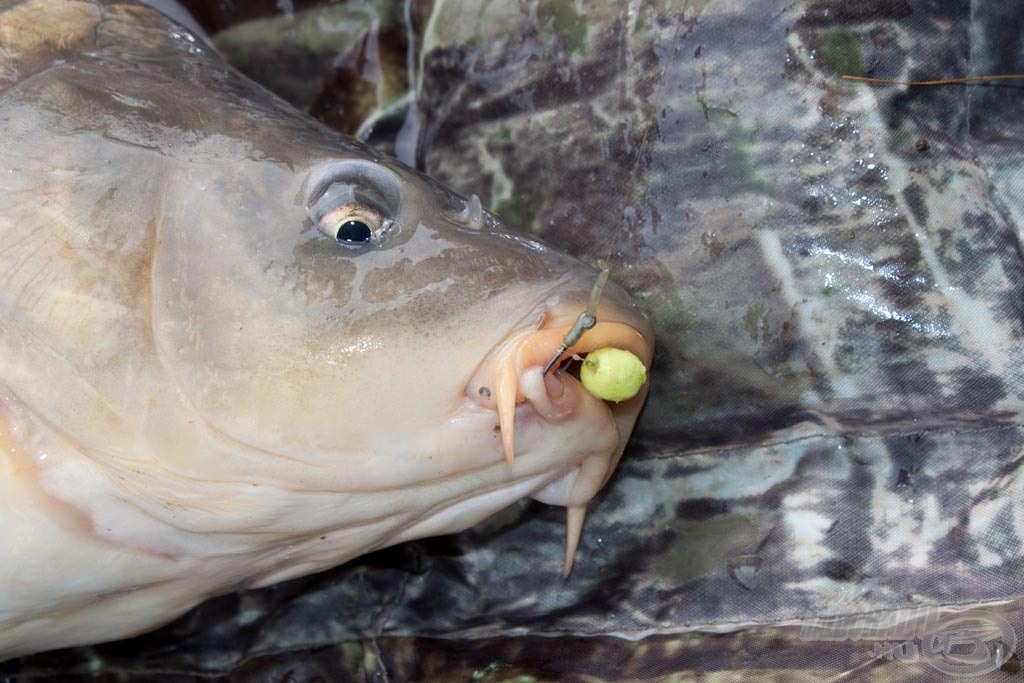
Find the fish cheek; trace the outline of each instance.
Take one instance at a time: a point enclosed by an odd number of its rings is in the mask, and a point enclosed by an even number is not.
[[[334,306],[340,315],[344,315],[351,303],[354,290],[353,285],[360,268],[350,259],[338,258],[335,245],[325,244],[323,238],[315,237],[303,241],[292,250],[292,259],[280,263],[270,259],[263,267],[271,277],[268,283],[269,289],[262,296],[283,300],[288,299],[298,306],[322,303]]]
[[[254,257],[253,245],[225,236],[215,229],[171,230],[164,227],[153,270],[153,327],[159,359],[184,396],[213,428],[249,445],[275,453],[301,452],[331,447],[344,425],[335,425],[326,415],[350,398],[346,395],[347,360],[334,348],[344,340],[344,321],[339,302],[348,298],[343,270],[324,257],[302,265],[291,256],[294,239],[288,249],[266,248],[266,256]]]

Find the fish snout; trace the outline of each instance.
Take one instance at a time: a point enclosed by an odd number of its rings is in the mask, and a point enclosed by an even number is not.
[[[653,352],[653,333],[647,320],[620,289],[610,284],[597,310],[595,323],[575,340],[569,335],[581,314],[587,310],[589,290],[558,291],[515,328],[478,369],[467,389],[467,395],[478,404],[496,412],[502,452],[510,469],[515,470],[517,457],[546,458],[554,475],[531,496],[544,503],[567,507],[566,573],[570,570],[586,512],[586,505],[608,481],[617,465],[647,393],[646,381],[633,397],[619,402],[602,400],[588,392],[578,376],[581,362],[589,352],[607,348],[623,349],[637,357],[649,374]]]
[[[620,403],[605,402],[589,394],[583,387],[574,368],[575,361],[598,349],[611,347],[630,351],[650,370],[652,347],[639,330],[628,324],[615,321],[599,321],[576,342],[559,354],[566,336],[572,327],[571,323],[548,325],[548,316],[541,314],[532,330],[523,330],[507,339],[478,370],[468,388],[468,395],[482,405],[496,410],[499,420],[503,450],[509,467],[514,466],[517,417],[528,407],[531,412],[551,423],[584,418],[583,412],[588,411],[617,418],[617,413],[632,412],[634,420],[646,393],[646,383],[636,396]],[[557,354],[558,359],[546,374],[543,370]]]

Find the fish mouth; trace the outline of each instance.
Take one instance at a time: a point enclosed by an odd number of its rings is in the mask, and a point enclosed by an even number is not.
[[[544,452],[556,474],[530,496],[542,502],[567,507],[567,529],[564,573],[571,571],[588,504],[609,479],[622,454],[649,389],[646,381],[635,396],[620,402],[605,401],[590,394],[573,371],[574,360],[599,349],[611,347],[629,351],[642,362],[649,376],[653,351],[653,334],[647,320],[629,304],[622,305],[612,301],[598,309],[597,323],[563,351],[563,342],[586,303],[573,306],[543,307],[524,320],[480,365],[466,390],[472,401],[495,412],[500,433],[500,448],[510,469],[516,468],[516,458]],[[548,441],[562,441],[571,443],[545,443],[544,429],[550,428]],[[558,359],[546,374],[543,370],[558,353]]]

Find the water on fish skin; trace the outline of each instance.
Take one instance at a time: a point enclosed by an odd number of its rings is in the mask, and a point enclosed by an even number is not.
[[[870,660],[870,643],[821,643],[769,626],[707,637],[685,631],[827,615],[900,613],[925,605],[985,602],[1020,595],[1019,424],[1019,258],[1013,247],[1021,218],[1019,96],[1016,87],[877,89],[840,83],[837,68],[858,63],[882,76],[1022,72],[1012,40],[1022,6],[1011,2],[939,3],[758,2],[491,3],[487,9],[448,0],[423,64],[419,104],[428,118],[421,156],[425,168],[466,192],[476,192],[513,221],[585,257],[604,254],[606,225],[629,219],[615,255],[616,275],[641,297],[661,336],[654,397],[639,427],[640,440],[606,491],[574,582],[552,582],[541,565],[561,553],[561,515],[524,504],[462,534],[388,551],[289,590],[226,597],[160,637],[144,662],[108,648],[110,670],[187,666],[198,657],[223,672],[256,653],[278,652],[281,643],[306,649],[259,662],[286,670],[314,659],[330,671],[362,672],[368,657],[393,677],[428,670],[438,680],[467,678],[499,660],[543,681],[587,671],[597,680],[700,668],[748,680],[773,680],[781,670],[801,681],[829,675],[936,678],[928,661]],[[316,13],[301,13],[258,36],[240,29],[217,37],[234,60],[303,106],[337,107],[331,123],[345,122],[355,100],[356,53],[335,51],[290,29],[316,24]],[[681,572],[662,558],[705,555],[719,565],[683,583],[667,580]],[[385,103],[407,86],[404,42],[385,87],[360,90]],[[230,615],[255,604],[274,620],[222,635]],[[756,591],[737,579],[736,560],[757,556]],[[1021,634],[1020,601],[997,609]],[[728,537],[685,533],[702,517]],[[995,316],[956,325],[942,309]],[[736,517],[764,520],[755,539]],[[385,626],[366,616],[387,613]]]
[[[405,540],[462,530],[526,496],[569,507],[572,521],[614,470],[647,390],[620,405],[599,401],[567,374],[534,380],[586,302],[595,270],[531,238],[506,230],[496,217],[411,169],[321,125],[230,69],[204,41],[162,15],[131,1],[31,1],[0,4],[0,136],[0,168],[6,169],[0,201],[0,542],[0,657],[134,634],[169,620],[211,595],[302,576]],[[610,285],[602,296],[598,323],[576,347],[623,346],[650,362],[651,331],[625,293]],[[353,220],[365,230],[338,232]]]

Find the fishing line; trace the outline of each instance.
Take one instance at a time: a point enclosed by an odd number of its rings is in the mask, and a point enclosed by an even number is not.
[[[840,77],[844,80],[881,85],[926,86],[969,84],[991,81],[1024,80],[1024,74],[1005,74],[970,76],[930,80],[911,81],[883,79],[865,76],[844,74]]]

